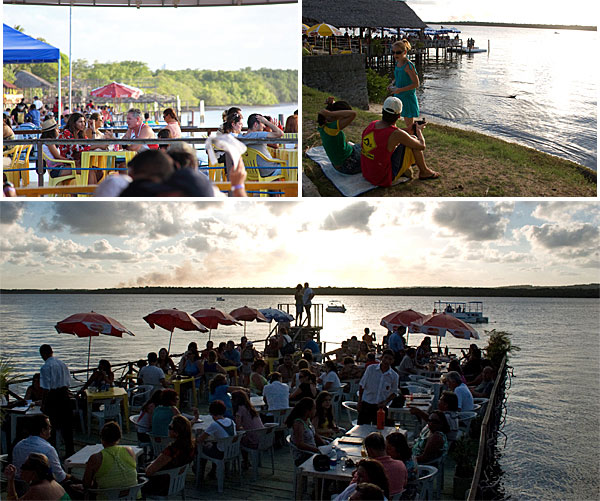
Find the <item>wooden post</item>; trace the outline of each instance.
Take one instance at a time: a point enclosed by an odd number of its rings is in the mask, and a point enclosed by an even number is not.
[[[37,150],[37,154],[36,169],[38,176],[38,186],[44,186],[43,171],[43,147],[41,142],[38,136],[38,141],[36,142]]]

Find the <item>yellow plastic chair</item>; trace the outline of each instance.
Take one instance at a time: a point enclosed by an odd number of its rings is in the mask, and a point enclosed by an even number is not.
[[[23,145],[16,145],[11,149],[3,152],[3,157],[11,158],[11,162],[8,169],[13,169],[17,168],[17,163],[19,159],[21,152],[23,148]],[[8,171],[8,170],[3,173],[6,175],[8,181],[16,187],[20,187],[20,177],[18,171]]]
[[[247,151],[241,156],[247,171],[247,181],[270,182],[285,179],[282,174],[264,177],[260,175],[260,171],[258,167],[257,159],[259,157],[269,164],[282,168],[285,166],[285,161],[277,159],[269,159],[258,151],[252,148],[247,148]],[[265,191],[261,190],[261,197],[265,196],[269,196],[266,190]],[[260,168],[265,168],[264,166]]]
[[[78,176],[75,170],[75,161],[71,160],[65,160],[53,159],[48,156],[44,151],[43,154],[43,160],[47,162],[66,164],[68,168],[72,169],[72,174],[56,177],[49,177],[49,181],[48,185],[51,187],[78,184]],[[54,196],[70,196],[68,195],[51,195]]]
[[[31,151],[32,151],[33,145],[23,145],[20,154],[16,156],[16,161],[15,168],[21,169],[25,169],[29,168],[29,159]],[[29,182],[29,170],[21,170],[14,173],[17,174],[21,184],[17,184],[14,186],[28,186]],[[24,157],[22,160],[21,158],[24,153]]]

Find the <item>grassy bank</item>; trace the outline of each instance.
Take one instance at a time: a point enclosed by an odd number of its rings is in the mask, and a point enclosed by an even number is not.
[[[424,131],[427,145],[425,156],[429,167],[441,173],[442,177],[438,180],[425,182],[416,180],[397,186],[372,190],[365,196],[392,196],[415,197],[431,196],[458,197],[553,197],[597,196],[596,172],[575,163],[522,146],[477,133],[430,123]],[[303,151],[322,144],[317,129],[316,117],[328,94],[303,86],[302,120],[303,134]],[[318,165],[303,154],[302,162],[304,174],[314,183],[321,196],[342,196],[333,184],[327,179]],[[380,114],[357,109],[357,119],[345,130],[348,140],[360,143],[362,130],[373,120],[380,118]]]

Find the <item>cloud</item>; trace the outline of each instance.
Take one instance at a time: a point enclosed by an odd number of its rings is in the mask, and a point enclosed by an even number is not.
[[[545,249],[552,250],[566,251],[570,254],[574,254],[584,256],[597,252],[598,248],[600,231],[598,227],[588,223],[573,223],[569,226],[564,226],[546,223],[540,226],[528,226],[524,228],[524,232],[528,235],[531,241]]]
[[[543,202],[536,206],[531,215],[536,218],[542,220],[554,222],[558,222],[572,219],[575,214],[579,212],[583,212],[587,215],[592,215],[598,218],[599,212],[599,206],[592,202]]]
[[[291,202],[286,201],[278,202],[273,201],[267,205],[268,209],[273,215],[278,216],[289,213],[300,203],[304,202]]]
[[[338,211],[331,212],[325,219],[320,229],[328,231],[351,228],[370,234],[369,221],[370,217],[375,211],[375,207],[371,206],[366,202],[358,202]]]
[[[437,206],[433,213],[433,219],[437,224],[469,239],[477,241],[495,240],[501,237],[504,233],[508,221],[495,211],[491,211],[485,206],[478,202],[446,202]]]
[[[211,246],[206,237],[200,236],[196,236],[194,237],[188,238],[183,242],[186,246],[197,251],[206,251],[210,250]]]
[[[0,224],[5,225],[10,225],[15,223],[19,221],[24,213],[25,207],[25,202],[3,201],[0,205]]]

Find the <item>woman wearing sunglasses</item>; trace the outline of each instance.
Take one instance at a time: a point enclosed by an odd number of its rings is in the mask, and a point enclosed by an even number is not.
[[[408,59],[407,54],[411,49],[411,44],[405,39],[396,41],[392,46],[392,53],[396,63],[394,74],[394,82],[387,87],[389,91],[402,101],[402,111],[401,115],[404,119],[407,127],[407,132],[411,133],[414,121],[414,118],[418,118],[420,113],[419,106],[415,90],[420,84],[419,78],[416,71],[414,64]]]

